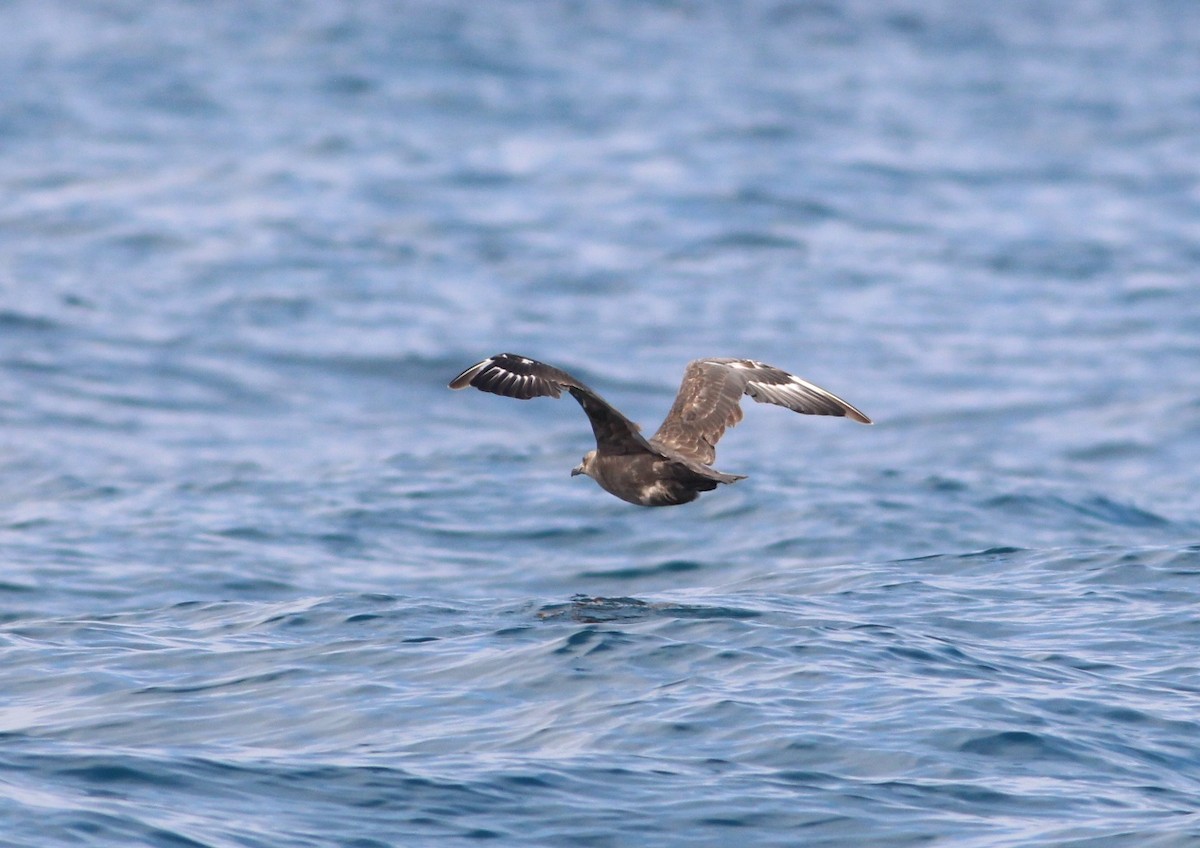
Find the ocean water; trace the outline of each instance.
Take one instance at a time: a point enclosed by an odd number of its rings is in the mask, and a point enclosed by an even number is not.
[[[657,846],[1200,846],[1200,6],[1188,0],[688,2],[66,2],[0,3],[0,662],[0,845],[260,848],[452,845]],[[592,439],[572,399],[520,402],[445,386],[462,367],[507,349],[566,367],[651,430],[669,407],[685,362],[697,356],[750,356],[790,369],[846,398],[877,420],[872,428],[747,403],[746,419],[721,442],[717,468],[749,477],[676,509],[637,509],[568,474]]]

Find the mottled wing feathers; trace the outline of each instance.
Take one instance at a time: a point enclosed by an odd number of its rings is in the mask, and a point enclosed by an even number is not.
[[[743,417],[739,402],[744,390],[743,382],[738,374],[723,365],[703,360],[696,360],[687,365],[681,385],[673,404],[662,424],[652,438],[654,442],[705,465],[711,465],[715,460],[715,445],[727,427],[734,426]]]
[[[488,358],[466,369],[450,382],[450,389],[460,389],[472,386],[486,392],[524,400],[536,397],[560,397],[563,390],[567,390],[579,403],[588,417],[596,439],[598,452],[604,454],[622,454],[657,451],[640,435],[638,427],[591,389],[564,371],[527,357],[504,352]]]
[[[844,416],[863,423],[872,423],[863,413],[831,393],[783,370],[751,360],[731,359],[706,359],[693,361],[688,365],[674,403],[662,425],[652,438],[653,442],[707,465],[715,462],[715,446],[726,429],[741,421],[740,399],[744,393],[759,402],[776,404],[803,414]]]

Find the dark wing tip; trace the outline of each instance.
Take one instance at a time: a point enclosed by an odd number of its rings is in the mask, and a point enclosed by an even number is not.
[[[781,369],[752,360],[719,359],[708,361],[733,370],[742,376],[745,393],[758,402],[772,403],[803,414],[845,417],[862,424],[873,424],[872,419],[846,401],[823,388]]]
[[[460,390],[469,387],[472,381],[477,374],[491,363],[492,359],[488,359],[481,362],[474,364],[463,371],[450,381],[448,388],[455,390]]]
[[[816,396],[807,399],[815,403],[814,408],[796,410],[810,414],[838,416],[866,425],[870,425],[874,423],[868,416],[855,407],[839,397],[806,381],[801,381],[806,389],[816,392]]]
[[[563,387],[576,385],[576,381],[564,372],[530,358],[510,353],[501,353],[470,366],[449,382],[448,387],[456,390],[472,386],[482,391],[523,400],[535,397],[560,397]]]

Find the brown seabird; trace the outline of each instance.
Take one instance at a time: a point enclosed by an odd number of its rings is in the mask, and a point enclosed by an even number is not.
[[[591,423],[597,445],[570,474],[586,474],[607,491],[625,501],[642,506],[667,506],[692,502],[701,493],[745,477],[714,470],[715,446],[726,429],[737,424],[743,416],[739,403],[743,393],[758,402],[772,403],[805,414],[843,416],[865,424],[873,423],[866,415],[830,392],[778,368],[752,360],[729,358],[698,359],[688,364],[675,401],[658,431],[647,440],[639,433],[640,428],[590,388],[562,370],[524,356],[503,352],[469,367],[448,383],[451,390],[473,386],[483,391],[523,400],[546,396],[558,398],[564,388],[579,402]]]

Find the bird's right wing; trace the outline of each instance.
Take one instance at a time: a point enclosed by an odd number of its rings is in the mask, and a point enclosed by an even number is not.
[[[596,439],[598,453],[615,455],[647,452],[661,454],[640,434],[638,425],[631,421],[594,391],[564,371],[531,358],[509,353],[502,353],[488,358],[464,370],[449,383],[450,389],[461,389],[472,386],[482,391],[524,400],[536,397],[560,397],[564,388],[576,399],[588,417]]]
[[[742,395],[748,395],[757,402],[775,404],[803,414],[843,416],[865,424],[871,423],[869,418],[848,403],[824,389],[785,371],[753,360],[715,358],[692,361],[687,367],[677,396],[667,416],[650,441],[703,464],[710,465],[715,461],[716,445],[726,429],[737,424],[743,417],[740,402]]]

